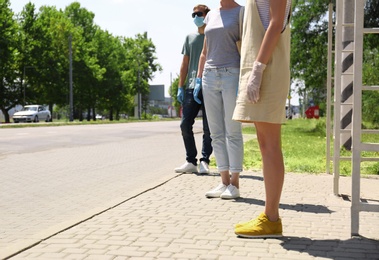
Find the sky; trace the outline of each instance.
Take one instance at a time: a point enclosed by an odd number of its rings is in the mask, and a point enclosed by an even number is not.
[[[194,24],[191,15],[194,6],[198,4],[205,4],[211,8],[217,8],[219,5],[219,0],[201,0],[200,2],[189,0],[81,0],[77,0],[82,7],[95,14],[94,23],[116,36],[133,37],[139,33],[147,32],[148,36],[152,41],[156,47],[157,62],[162,66],[163,72],[156,72],[153,79],[150,84],[165,84],[165,96],[169,97],[168,90],[172,78],[172,80],[178,76],[182,58],[181,52],[185,37],[189,33],[196,32],[197,28]],[[43,5],[54,6],[58,9],[63,9],[75,0],[10,0],[11,6],[10,6],[14,13],[19,13],[27,3],[32,2],[35,6],[37,10]],[[244,5],[246,0],[239,0],[238,3]]]

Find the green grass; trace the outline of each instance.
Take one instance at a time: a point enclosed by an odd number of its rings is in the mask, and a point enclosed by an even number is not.
[[[311,119],[296,119],[288,120],[282,127],[282,147],[285,164],[286,172],[305,173],[326,173],[326,136],[325,119]],[[244,168],[248,170],[261,170],[262,166],[262,162],[257,140],[246,141],[244,149]],[[361,173],[364,175],[372,174],[379,175],[379,162],[362,162],[361,167]],[[351,163],[348,161],[341,161],[340,166],[340,175],[351,175]],[[361,141],[368,142],[379,143],[379,136],[371,135],[363,135]],[[252,127],[244,127],[243,134],[254,134],[256,130]],[[372,153],[364,152],[361,157],[379,157],[379,153]],[[341,156],[351,156],[351,151],[341,150]],[[330,169],[333,170],[332,164]]]

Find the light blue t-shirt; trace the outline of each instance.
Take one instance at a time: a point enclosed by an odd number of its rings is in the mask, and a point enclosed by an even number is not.
[[[207,15],[204,20],[206,24],[205,33],[207,44],[207,56],[205,66],[205,68],[221,68],[223,67],[240,68],[240,55],[237,48],[236,43],[239,39],[239,15],[241,6],[239,6],[228,10],[212,9]]]

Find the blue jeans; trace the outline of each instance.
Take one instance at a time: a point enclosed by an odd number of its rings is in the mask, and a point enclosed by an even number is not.
[[[200,109],[202,109],[203,125],[203,132],[202,153],[202,157],[199,161],[204,161],[209,164],[210,160],[210,156],[213,150],[212,145],[212,140],[210,134],[205,108],[204,110],[204,101],[202,104],[198,104],[193,97],[193,89],[186,89],[185,92],[183,106],[183,110],[182,120],[180,126],[181,130],[186,151],[186,161],[192,163],[197,166],[197,152],[195,140],[193,130],[193,124],[195,123],[195,119]],[[203,100],[201,91],[199,95],[200,100]]]
[[[239,68],[218,68],[216,69],[205,69],[203,74],[202,87],[208,119],[209,126],[211,133],[212,143],[217,163],[218,171],[229,171],[233,173],[237,173],[242,171],[243,157],[243,140],[241,123],[232,120],[234,109],[236,105],[237,92],[239,81]]]

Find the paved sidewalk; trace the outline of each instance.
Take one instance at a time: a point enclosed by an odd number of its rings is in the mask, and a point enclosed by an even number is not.
[[[229,259],[379,259],[379,213],[360,213],[360,238],[350,238],[350,192],[351,179],[346,177],[340,178],[340,191],[344,198],[332,195],[333,179],[330,175],[287,174],[281,204],[281,214],[283,221],[284,237],[280,239],[238,239],[233,232],[233,224],[255,217],[263,210],[264,198],[263,179],[261,173],[244,172],[241,176],[241,198],[236,200],[207,199],[204,195],[206,191],[219,183],[220,177],[216,174],[205,175],[187,174],[173,175],[172,179],[165,183],[92,218],[53,236],[11,258],[18,259]],[[379,179],[362,179],[362,197],[370,203],[379,203]]]

